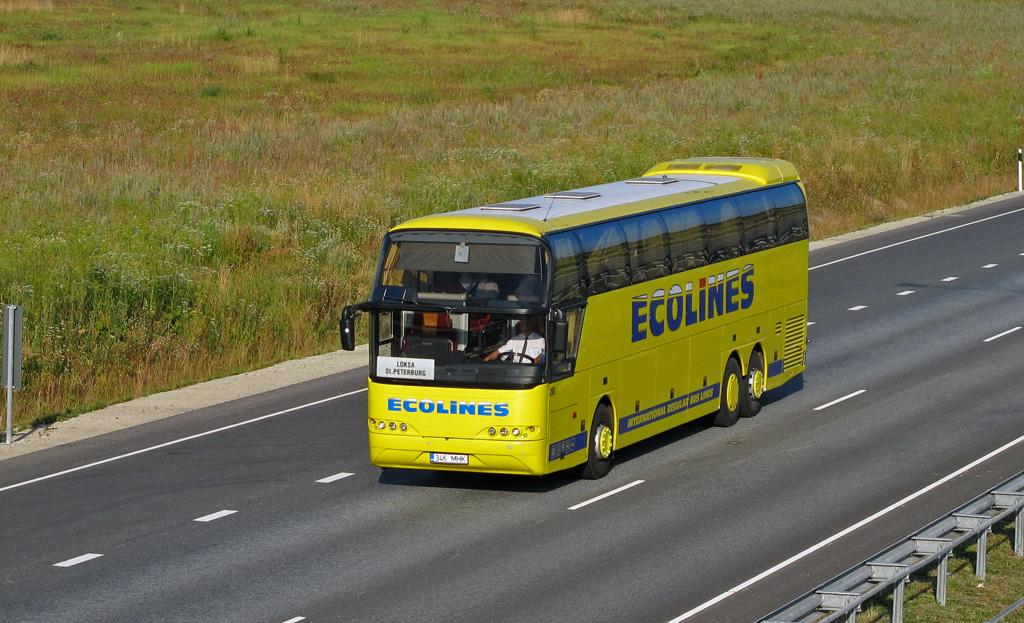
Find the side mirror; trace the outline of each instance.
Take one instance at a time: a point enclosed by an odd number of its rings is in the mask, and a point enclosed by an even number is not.
[[[551,322],[550,350],[555,353],[565,353],[568,348],[568,335],[569,329],[567,320],[563,318],[557,318]]]
[[[340,321],[340,330],[341,342],[343,350],[350,351],[355,350],[355,319],[357,310],[352,306],[347,306],[343,308]]]

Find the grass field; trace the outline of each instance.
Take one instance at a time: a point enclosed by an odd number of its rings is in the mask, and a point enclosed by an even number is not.
[[[273,2],[184,0],[136,2],[0,0],[0,302],[25,305],[25,386],[17,398],[18,425],[45,422],[109,402],[337,347],[336,325],[341,305],[365,298],[380,239],[387,227],[410,217],[635,176],[660,160],[695,155],[779,156],[797,163],[809,189],[813,236],[817,238],[1016,189],[1016,148],[1021,144],[1024,8],[1020,2],[901,0],[797,0],[780,4],[740,0],[554,2],[538,0],[466,2],[329,1]]]

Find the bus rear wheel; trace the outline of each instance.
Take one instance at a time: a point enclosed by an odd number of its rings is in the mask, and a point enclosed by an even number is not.
[[[741,393],[740,410],[740,416],[747,418],[757,416],[762,406],[761,400],[766,387],[766,381],[764,357],[760,351],[754,349],[752,353],[745,382],[746,386]]]
[[[713,426],[728,427],[735,425],[739,420],[741,397],[745,389],[745,380],[739,365],[735,359],[731,358],[727,362],[721,388],[721,401],[720,408],[713,421]]]
[[[613,422],[610,407],[602,403],[595,412],[589,437],[587,461],[584,465],[581,475],[586,479],[599,479],[603,477],[610,471],[612,451],[614,444],[614,435]]]

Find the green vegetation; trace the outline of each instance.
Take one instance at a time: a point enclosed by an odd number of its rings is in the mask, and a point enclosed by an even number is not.
[[[910,0],[763,3],[746,0],[560,3],[550,0],[424,2],[313,0],[297,3],[189,0],[147,2],[0,0],[0,301],[26,306],[25,387],[18,397],[21,426],[183,383],[337,348],[336,323],[341,305],[365,298],[381,235],[388,226],[410,217],[634,176],[663,159],[695,155],[781,156],[798,164],[810,190],[813,236],[820,237],[1015,189],[1015,158],[1024,112],[1018,86],[1024,59],[1018,51],[1024,6],[1017,2]]]

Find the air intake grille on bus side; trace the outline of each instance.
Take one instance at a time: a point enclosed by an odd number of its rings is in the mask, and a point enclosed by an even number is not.
[[[806,342],[806,333],[807,327],[805,315],[803,314],[787,319],[785,331],[784,366],[786,370],[790,369],[803,363],[804,346]]]

